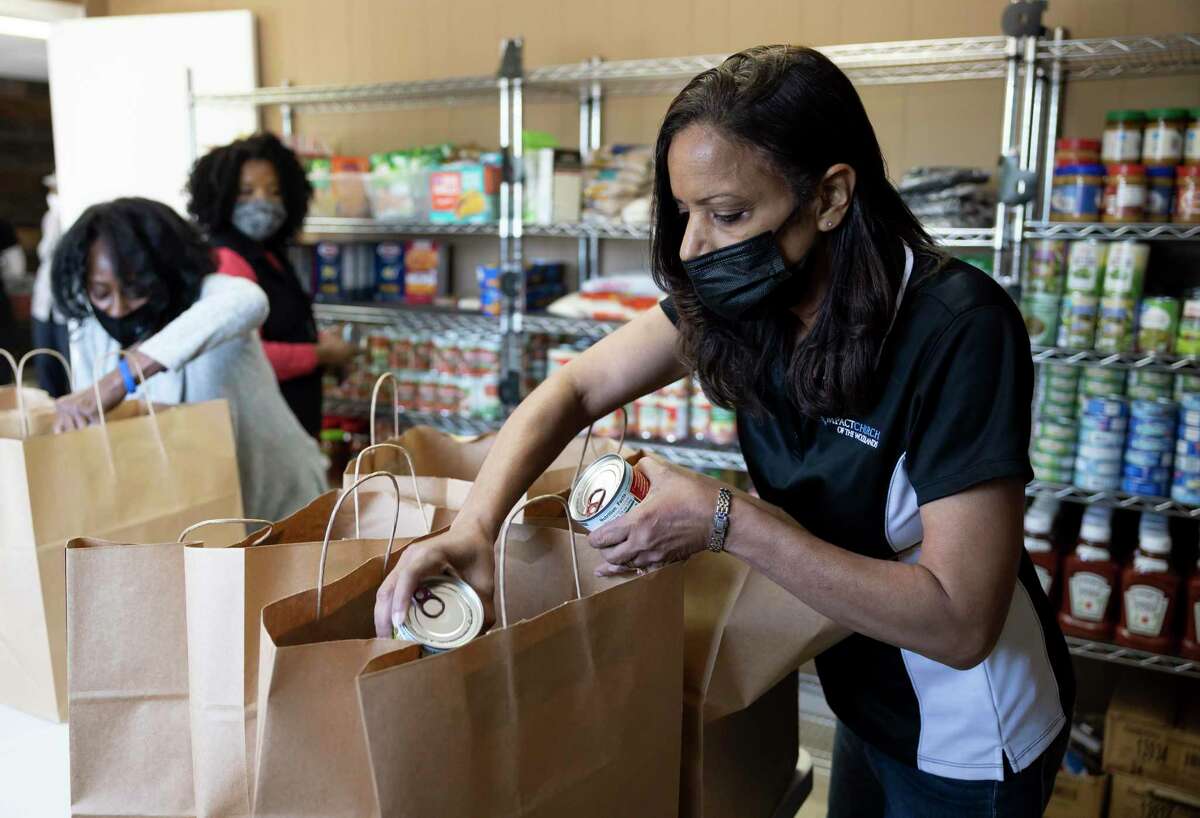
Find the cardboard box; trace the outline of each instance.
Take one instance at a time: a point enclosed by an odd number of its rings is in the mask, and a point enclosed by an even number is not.
[[[1103,762],[1105,771],[1143,777],[1200,796],[1200,696],[1196,696],[1195,683],[1180,679],[1150,674],[1127,677],[1115,693],[1107,714]]]
[[[1099,775],[1073,775],[1064,771],[1060,771],[1055,782],[1054,792],[1044,814],[1045,818],[1104,818],[1108,791],[1109,776],[1105,774]]]
[[[1109,815],[1113,818],[1200,818],[1200,799],[1176,789],[1142,778],[1120,774],[1115,774],[1112,781],[1112,791]]]

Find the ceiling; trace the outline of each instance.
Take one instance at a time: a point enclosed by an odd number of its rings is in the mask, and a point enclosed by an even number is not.
[[[9,79],[35,80],[44,82],[48,80],[47,61],[47,43],[43,40],[12,36],[0,35],[0,78]]]

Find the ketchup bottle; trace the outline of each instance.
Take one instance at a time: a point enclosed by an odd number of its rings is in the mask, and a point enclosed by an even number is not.
[[[1185,613],[1186,622],[1185,633],[1180,652],[1183,657],[1194,660],[1200,660],[1200,560],[1198,560],[1195,570],[1188,583]]]
[[[1116,587],[1119,581],[1120,568],[1111,556],[1111,511],[1098,507],[1089,507],[1085,513],[1075,551],[1065,559],[1062,567],[1063,601],[1058,623],[1065,634],[1087,639],[1108,640],[1112,637],[1119,607]]]
[[[1161,525],[1142,526],[1139,533],[1139,545],[1130,563],[1122,572],[1122,610],[1120,622],[1116,632],[1116,642],[1124,646],[1159,654],[1172,652],[1175,645],[1174,618],[1178,604],[1180,578],[1170,566],[1171,541],[1163,518],[1157,518],[1163,520]],[[1143,517],[1144,524],[1149,515]]]
[[[1024,520],[1024,544],[1036,571],[1043,592],[1050,598],[1059,568],[1059,555],[1055,549],[1051,536],[1055,514],[1057,510],[1058,503],[1051,498],[1049,502],[1042,502],[1048,498],[1038,497],[1026,512]]]

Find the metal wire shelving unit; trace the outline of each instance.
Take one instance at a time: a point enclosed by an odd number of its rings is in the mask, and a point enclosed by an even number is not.
[[[1200,359],[1196,356],[1172,356],[1155,353],[1105,353],[1092,350],[1077,350],[1052,347],[1035,347],[1033,349],[1033,360],[1035,364],[1050,363],[1084,367],[1098,367],[1125,370],[1140,370],[1196,376],[1200,374]]]
[[[1084,239],[1125,240],[1129,239],[1163,241],[1195,240],[1200,238],[1200,224],[1172,223],[1151,223],[1129,224],[1042,222],[1032,222],[1027,225],[1026,237],[1038,239]]]
[[[1169,498],[1135,495],[1117,491],[1089,491],[1069,485],[1039,481],[1034,481],[1026,486],[1026,496],[1047,496],[1070,501],[1100,506],[1189,519],[1200,519],[1200,507],[1179,503]]]
[[[1200,679],[1200,663],[1179,657],[1151,653],[1123,647],[1110,643],[1067,637],[1066,639],[1070,654],[1084,658],[1162,672],[1185,678]]]

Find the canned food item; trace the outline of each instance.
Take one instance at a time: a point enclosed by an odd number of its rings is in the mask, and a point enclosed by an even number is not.
[[[1181,317],[1176,344],[1176,350],[1179,355],[1195,355],[1200,354],[1200,288],[1187,291],[1181,311]]]
[[[1035,437],[1038,439],[1045,439],[1070,442],[1074,443],[1078,436],[1078,430],[1074,425],[1062,424],[1048,421],[1038,422],[1035,428]]]
[[[1163,452],[1168,452],[1173,451],[1175,441],[1172,437],[1152,436],[1147,436],[1131,434],[1128,438],[1127,443],[1127,449],[1140,451]]]
[[[1145,298],[1141,303],[1138,322],[1137,347],[1140,352],[1152,352],[1168,354],[1173,352],[1176,337],[1178,333],[1181,309],[1179,299],[1170,297],[1157,296]]]
[[[1194,393],[1184,393],[1179,400],[1179,405],[1183,410],[1191,412],[1200,412],[1200,394]]]
[[[1123,492],[1130,494],[1157,497],[1162,497],[1167,495],[1168,484],[1149,481],[1138,480],[1131,478],[1122,478],[1120,487]]]
[[[1173,485],[1178,486],[1192,492],[1200,492],[1200,476],[1187,474],[1176,470],[1173,480]]]
[[[661,408],[657,399],[651,395],[636,400],[638,418],[637,437],[648,440],[657,437],[661,426]]]
[[[1135,369],[1128,372],[1128,386],[1150,386],[1168,389],[1173,386],[1175,378],[1173,373],[1142,369]]]
[[[1122,477],[1161,483],[1169,483],[1173,475],[1170,467],[1149,467],[1126,464],[1122,471]]]
[[[1182,424],[1176,430],[1177,439],[1191,443],[1200,443],[1200,427]]]
[[[1070,378],[1055,374],[1046,374],[1041,378],[1040,383],[1045,389],[1055,389],[1074,393],[1077,392],[1081,379],[1078,377]]]
[[[1170,496],[1172,500],[1185,505],[1196,506],[1200,506],[1200,491],[1193,491],[1177,486],[1172,486]]]
[[[1072,468],[1075,461],[1074,454],[1050,453],[1039,451],[1035,451],[1030,454],[1031,464],[1037,467],[1062,470]]]
[[[1084,402],[1082,407],[1086,415],[1105,417],[1128,417],[1129,411],[1129,403],[1120,397],[1089,397]]]
[[[1134,420],[1162,419],[1171,421],[1176,417],[1177,409],[1177,404],[1169,400],[1144,401],[1140,400],[1131,401],[1130,410]]]
[[[1057,342],[1057,346],[1075,349],[1089,349],[1093,347],[1099,308],[1099,297],[1089,293],[1069,292],[1062,299]]]
[[[1120,459],[1110,459],[1096,460],[1080,455],[1075,462],[1076,473],[1097,476],[1119,478],[1123,465]]]
[[[1033,445],[1033,451],[1052,455],[1063,456],[1074,456],[1076,449],[1076,444],[1072,441],[1057,440],[1046,438],[1039,438],[1034,440]]]
[[[1128,466],[1133,466],[1145,468],[1170,468],[1172,460],[1171,452],[1130,450],[1125,453],[1124,463]]]
[[[1119,476],[1103,476],[1081,473],[1077,465],[1073,481],[1075,486],[1086,491],[1107,491],[1116,490],[1120,484],[1120,480]]]
[[[1109,463],[1119,464],[1122,459],[1122,449],[1116,446],[1109,447],[1086,445],[1080,445],[1078,449],[1079,460],[1083,460],[1090,464]]]
[[[671,444],[687,438],[689,433],[688,399],[680,397],[665,397],[659,400],[659,437]]]
[[[1127,383],[1125,375],[1121,371],[1103,368],[1087,368],[1081,380],[1081,384],[1105,387],[1109,388],[1109,394],[1123,395]]]
[[[1188,394],[1200,394],[1200,377],[1191,375],[1177,375],[1175,382],[1174,393],[1177,400],[1181,400],[1183,395]]]
[[[1036,292],[1023,298],[1021,302],[1021,310],[1030,340],[1031,346],[1054,346],[1058,336],[1058,326],[1062,308],[1060,295]]]
[[[1068,250],[1066,287],[1069,292],[1096,295],[1100,294],[1109,245],[1093,239],[1071,242]]]
[[[1134,342],[1134,327],[1136,303],[1133,299],[1122,296],[1105,296],[1100,303],[1100,310],[1094,344],[1096,350],[1104,352],[1126,352],[1132,350]]]
[[[1125,395],[1126,389],[1123,383],[1119,385],[1085,379],[1082,383],[1079,392],[1080,395],[1086,397],[1121,397]]]
[[[690,414],[689,425],[691,435],[695,440],[704,441],[709,439],[709,431],[711,419],[712,405],[706,398],[700,399],[693,397],[689,409]]]
[[[1177,456],[1200,456],[1200,442],[1191,441],[1184,439],[1177,439],[1175,450]]]
[[[1176,455],[1174,466],[1177,471],[1190,475],[1196,475],[1200,476],[1200,456],[1192,455]]]
[[[1190,427],[1200,427],[1200,411],[1194,410],[1184,410],[1180,415],[1180,420],[1182,425]]]
[[[1079,420],[1079,425],[1080,431],[1090,429],[1102,431],[1112,431],[1124,433],[1128,426],[1128,419],[1121,417],[1111,417],[1092,415],[1083,415]]]
[[[713,406],[710,415],[710,441],[716,445],[731,445],[737,441],[736,417],[733,411]]]
[[[1079,432],[1079,444],[1087,446],[1105,448],[1118,448],[1123,446],[1126,434],[1122,431],[1105,431],[1090,429],[1084,429]]]
[[[1073,468],[1059,469],[1054,469],[1035,466],[1034,471],[1035,479],[1042,482],[1061,484],[1069,484],[1073,481],[1074,473]]]
[[[1132,386],[1127,390],[1127,395],[1130,399],[1153,401],[1157,400],[1170,399],[1170,389],[1163,389],[1159,387],[1143,386]]]
[[[480,596],[464,581],[455,577],[439,576],[422,580],[413,596],[405,620],[393,629],[393,637],[421,644],[427,654],[443,653],[466,644],[478,636],[483,629],[484,609]]]
[[[1103,291],[1105,295],[1119,295],[1136,301],[1142,297],[1143,285],[1150,252],[1149,244],[1134,241],[1108,243],[1103,278]]]
[[[609,454],[596,459],[580,476],[578,482],[572,491],[568,503],[572,519],[591,532],[612,520],[624,515],[645,499],[651,486],[645,475],[616,454]]]
[[[1130,427],[1131,434],[1140,437],[1154,437],[1175,439],[1173,434],[1175,426],[1173,420],[1160,419],[1150,420],[1134,418]]]
[[[1068,405],[1072,404],[1076,399],[1077,393],[1075,389],[1061,389],[1052,387],[1048,387],[1041,391],[1041,400],[1046,403]]]
[[[1056,363],[1047,363],[1042,365],[1042,372],[1049,376],[1071,380],[1078,382],[1082,374],[1082,368],[1068,364]]]
[[[1033,241],[1030,246],[1030,257],[1025,290],[1030,293],[1042,293],[1057,296],[1063,291],[1066,250],[1066,242],[1062,240],[1042,239]]]
[[[1035,411],[1039,417],[1062,419],[1071,419],[1076,417],[1078,413],[1078,404],[1075,400],[1065,403],[1042,399],[1036,404]]]

